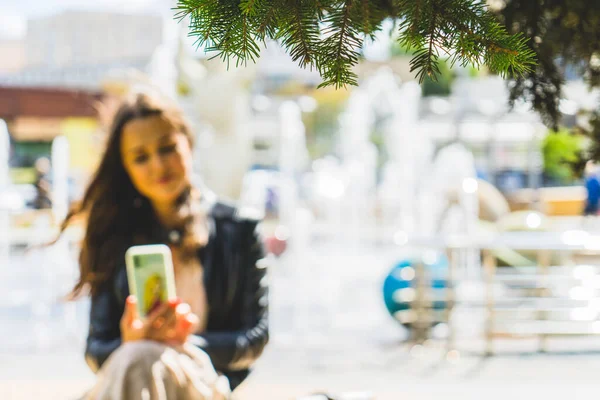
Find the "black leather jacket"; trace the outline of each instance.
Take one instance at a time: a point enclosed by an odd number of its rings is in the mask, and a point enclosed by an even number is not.
[[[260,355],[268,341],[268,292],[263,244],[256,230],[258,220],[239,216],[235,208],[217,201],[209,212],[210,237],[207,245],[198,253],[204,269],[204,283],[206,288],[209,311],[206,331],[200,335],[193,335],[190,340],[207,352],[216,370],[229,377],[233,389],[249,374],[249,368]],[[91,369],[96,372],[111,354],[121,343],[120,321],[129,292],[125,266],[121,267],[108,283],[91,299],[90,324],[85,355]]]

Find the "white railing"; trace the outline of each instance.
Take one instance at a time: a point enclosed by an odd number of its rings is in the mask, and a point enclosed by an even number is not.
[[[415,297],[411,308],[414,319],[414,340],[419,343],[427,339],[432,322],[443,322],[448,324],[447,347],[455,348],[456,330],[452,318],[456,306],[476,308],[485,310],[484,326],[485,354],[493,354],[495,338],[539,337],[539,351],[546,351],[548,347],[548,338],[554,336],[600,335],[600,237],[583,231],[574,230],[562,232],[516,232],[474,237],[462,236],[430,237],[407,237],[400,245],[415,249],[431,249],[445,252],[449,260],[446,290],[430,289],[430,277],[424,262],[420,261],[415,266]],[[457,301],[456,290],[464,276],[460,253],[469,250],[480,250],[482,263],[481,274],[476,278],[485,289],[483,295],[473,299]],[[508,248],[517,251],[527,251],[535,256],[535,265],[528,267],[520,267],[508,273],[498,267],[495,251]],[[449,306],[442,310],[434,310],[431,306],[434,301],[445,301]],[[498,285],[504,285],[509,289],[502,296],[496,293]],[[553,258],[560,258],[558,265]]]

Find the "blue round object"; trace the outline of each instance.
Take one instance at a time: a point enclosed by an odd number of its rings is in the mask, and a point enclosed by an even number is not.
[[[403,323],[396,313],[410,310],[413,306],[413,302],[415,295],[415,290],[418,285],[415,268],[416,260],[406,259],[396,263],[387,276],[383,285],[383,296],[386,307],[391,316],[404,325],[409,327],[411,323]],[[432,262],[423,261],[428,275],[430,276],[429,286],[435,292],[436,289],[445,289],[447,286],[448,260],[445,256],[439,256]],[[442,310],[446,308],[446,301],[436,300],[430,305],[433,309]],[[442,295],[438,297],[445,298]]]

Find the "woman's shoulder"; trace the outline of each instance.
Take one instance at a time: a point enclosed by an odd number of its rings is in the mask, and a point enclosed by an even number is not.
[[[231,201],[219,199],[220,200],[215,201],[210,210],[210,215],[214,218],[238,224],[257,224],[262,220],[262,216],[257,209],[250,207],[240,206]]]
[[[217,201],[213,206],[210,211],[215,228],[217,233],[215,237],[217,241],[222,240],[231,240],[235,238],[240,238],[244,242],[253,242],[258,237],[260,237],[260,223],[261,219],[258,214],[235,204],[231,202],[223,201]]]

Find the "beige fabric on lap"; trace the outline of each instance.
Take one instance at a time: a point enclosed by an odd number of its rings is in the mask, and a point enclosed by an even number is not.
[[[188,344],[176,349],[154,341],[137,341],[121,345],[108,359],[97,374],[97,382],[93,389],[86,395],[85,400],[222,400],[230,399],[229,383],[226,377],[218,375],[213,367],[207,354],[193,345]]]

